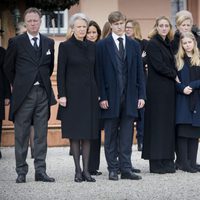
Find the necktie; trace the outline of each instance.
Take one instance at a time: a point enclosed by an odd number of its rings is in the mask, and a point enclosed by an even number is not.
[[[118,39],[119,43],[119,53],[122,60],[124,57],[124,50],[125,52],[123,42],[123,38],[119,37]]]
[[[36,51],[38,51],[39,47],[38,48],[37,42],[38,38],[36,37],[32,38],[32,39],[34,42],[33,46]]]

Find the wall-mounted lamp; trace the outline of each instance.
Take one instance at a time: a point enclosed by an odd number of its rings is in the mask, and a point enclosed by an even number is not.
[[[17,8],[15,8],[12,13],[14,25],[16,28],[16,26],[20,20],[21,14],[20,15],[20,10]]]

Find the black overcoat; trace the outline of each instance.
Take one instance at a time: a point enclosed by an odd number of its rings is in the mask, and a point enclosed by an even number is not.
[[[51,101],[53,93],[52,93],[50,77],[53,71],[54,63],[54,42],[53,40],[42,35],[40,35],[40,44],[42,48],[42,54],[40,58],[39,64],[35,56],[35,52],[33,47],[28,37],[27,33],[24,33],[9,40],[9,43],[5,58],[4,69],[6,75],[9,81],[13,87],[11,100],[10,115],[10,120],[14,121],[14,116],[19,107],[21,106],[33,85],[39,70],[39,72],[45,89],[46,90],[49,102],[49,112],[50,110]]]
[[[57,82],[58,90],[58,97],[67,97],[67,106],[65,107],[59,106],[57,118],[61,120],[62,130],[62,135],[64,138],[77,139],[98,139],[98,132],[99,110],[97,89],[95,77],[95,43],[88,41],[81,41],[77,40],[73,35],[69,40],[61,43],[59,47],[58,60]]]
[[[175,96],[176,92],[175,87],[175,78],[177,73],[175,67],[175,63],[173,53],[171,49],[170,42],[167,40],[164,41],[159,35],[155,35],[149,42],[147,48],[148,69],[147,90],[147,100],[145,110],[145,117],[144,140],[144,146],[142,156],[145,159],[174,159],[175,127]]]
[[[105,119],[108,118],[115,118],[119,117],[120,111],[120,101],[119,84],[117,78],[117,63],[115,55],[115,44],[111,34],[106,38],[98,42],[97,45],[97,58],[98,74],[99,92],[101,101],[108,100],[109,106],[108,110],[101,110],[101,117]],[[127,78],[125,108],[126,116],[134,118],[138,118],[138,111],[137,107],[139,99],[145,99],[146,97],[145,91],[144,76],[142,64],[141,53],[139,43],[132,39],[126,36],[125,52],[125,60],[128,71],[127,74]]]
[[[5,116],[5,103],[4,105],[5,98],[10,98],[10,86],[8,81],[5,76],[3,68],[3,65],[5,53],[5,48],[4,50],[1,46],[0,49],[0,120],[3,120]]]

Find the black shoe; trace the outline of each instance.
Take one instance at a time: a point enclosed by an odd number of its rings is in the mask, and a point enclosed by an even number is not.
[[[2,158],[2,154],[0,150],[0,160]]]
[[[189,166],[190,165],[184,166],[178,165],[178,169],[179,169],[186,172],[193,173],[197,173],[198,171],[198,170]]]
[[[121,172],[121,179],[127,179],[134,180],[138,180],[142,179],[142,177],[133,173],[134,172],[131,171],[127,172]]]
[[[200,165],[196,165],[198,164],[190,166],[194,169],[196,169],[199,173],[200,171]]]
[[[175,173],[177,171],[175,170],[177,169],[173,168],[166,167],[165,169],[166,173]]]
[[[86,174],[84,172],[82,173],[83,181],[90,182],[96,182],[96,180],[90,176],[92,175],[88,174],[90,173]]]
[[[75,176],[74,181],[77,182],[83,182],[84,181],[83,178],[82,173],[76,173]]]
[[[22,174],[19,174],[16,180],[16,183],[25,183],[26,181],[26,175]]]
[[[136,168],[132,167],[131,171],[134,173],[141,173],[141,170]]]
[[[117,172],[112,171],[110,172],[109,173],[109,180],[117,181],[118,180],[118,176]]]
[[[50,177],[44,172],[42,173],[36,173],[35,176],[35,181],[50,182],[55,182],[55,179]]]
[[[165,169],[164,168],[162,169],[156,169],[154,170],[150,169],[150,173],[162,174],[166,174],[167,173]]]
[[[138,143],[138,151],[142,151],[143,149],[143,144],[142,143]]]
[[[93,175],[97,176],[102,175],[102,172],[96,170],[94,171],[90,171],[90,174]]]

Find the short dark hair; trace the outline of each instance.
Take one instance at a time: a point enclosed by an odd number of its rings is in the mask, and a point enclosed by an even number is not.
[[[28,8],[27,10],[25,10],[24,14],[24,18],[25,20],[25,16],[29,13],[37,13],[38,14],[40,18],[42,18],[42,14],[39,9],[34,7],[32,7]]]
[[[126,17],[119,11],[115,11],[111,13],[110,13],[108,17],[108,20],[110,24],[114,23],[121,20],[125,21],[126,19]]]
[[[88,28],[89,30],[89,27],[94,26],[96,28],[98,36],[96,41],[98,41],[100,39],[101,35],[101,30],[99,26],[95,21],[91,20],[89,23]]]

